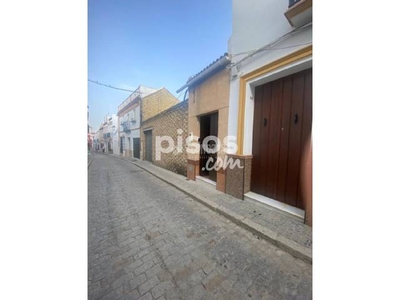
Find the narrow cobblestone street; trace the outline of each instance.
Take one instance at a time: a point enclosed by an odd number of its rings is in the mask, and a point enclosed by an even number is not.
[[[312,266],[290,255],[266,241],[262,240],[187,196],[181,192],[136,166],[116,158],[101,154],[95,154],[89,169],[89,210],[88,221],[89,230],[88,261],[89,299],[296,299],[311,299]]]

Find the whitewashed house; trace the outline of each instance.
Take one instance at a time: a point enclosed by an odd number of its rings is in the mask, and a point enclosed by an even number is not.
[[[118,107],[119,127],[119,152],[121,156],[140,159],[142,146],[141,143],[141,128],[142,122],[180,102],[165,88],[154,89],[141,85]],[[147,142],[152,141],[151,130],[147,132]],[[147,150],[152,149],[149,146]]]
[[[107,115],[102,123],[99,128],[97,136],[99,137],[99,145],[98,150],[105,153],[112,154],[118,154],[118,116],[115,114]]]
[[[140,103],[139,99],[145,96],[157,91],[158,90],[140,85],[125,101],[118,106],[119,128],[118,132],[119,132],[120,143],[119,144],[119,152],[121,156],[128,157],[140,157],[140,128],[141,122],[140,107]],[[135,148],[135,153],[134,154],[134,149]]]
[[[118,144],[118,116],[115,114],[110,115],[112,116],[108,116],[107,127],[107,153],[112,154],[117,154],[119,153]]]
[[[99,151],[100,149],[100,133],[98,129],[94,134],[93,141],[93,146],[92,150]]]

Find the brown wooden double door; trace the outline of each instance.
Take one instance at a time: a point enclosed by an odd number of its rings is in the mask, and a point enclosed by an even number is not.
[[[253,135],[253,151],[251,182],[251,191],[299,208],[304,209],[304,204],[302,198],[300,171],[301,159],[304,158],[303,151],[306,141],[311,138],[312,116],[312,69],[308,69],[257,87],[255,89]]]

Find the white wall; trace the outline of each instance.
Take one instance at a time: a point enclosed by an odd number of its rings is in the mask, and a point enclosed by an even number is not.
[[[127,106],[130,102],[134,101],[137,97],[142,97],[142,98],[153,93],[157,91],[158,89],[151,88],[144,86],[140,85],[131,95],[127,97],[127,99],[118,106],[118,111],[122,110],[125,106]]]
[[[131,128],[134,129],[139,129],[140,127],[140,120],[141,122],[140,113],[140,105],[134,108],[135,109],[130,110],[123,115],[121,117],[121,122],[130,121],[133,117],[136,122],[134,122],[131,124]]]
[[[230,39],[230,46],[229,53],[238,53],[255,49],[257,49],[292,30],[292,29],[283,13],[288,9],[288,0],[232,0],[232,35]]]
[[[136,122],[132,123],[131,124],[131,128],[132,128],[130,132],[123,132],[122,128],[123,127],[119,126],[119,136],[125,138],[125,148],[123,148],[128,150],[128,149],[132,150],[133,148],[133,138],[140,138],[140,126],[141,122],[140,109],[140,105],[129,111],[122,116],[121,117],[118,122],[124,122],[130,120],[132,116],[136,116],[135,117]],[[128,145],[128,136],[130,138],[130,142]]]
[[[120,148],[119,149],[118,136],[118,116],[115,114],[113,114],[112,117],[112,126],[116,126],[115,127],[114,133],[112,129],[111,130],[110,132],[112,132],[112,140],[113,146],[112,144],[113,150],[113,154],[119,154]]]

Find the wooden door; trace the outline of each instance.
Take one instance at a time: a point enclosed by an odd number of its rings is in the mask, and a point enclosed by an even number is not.
[[[139,159],[140,159],[140,138],[133,138],[133,157]]]
[[[255,88],[253,135],[253,152],[251,186],[252,191],[293,206],[304,209],[304,204],[301,198],[300,183],[300,162],[305,141],[311,136],[312,110],[312,68],[262,85]]]
[[[150,130],[145,132],[145,160],[152,162],[152,131]]]

